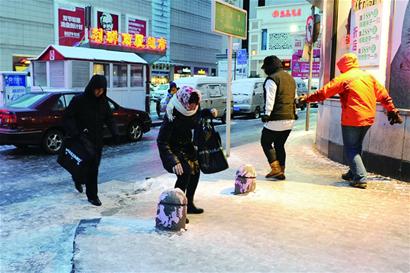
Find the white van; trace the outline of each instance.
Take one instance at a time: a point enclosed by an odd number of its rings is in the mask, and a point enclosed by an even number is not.
[[[308,90],[307,86],[305,82],[305,81],[300,78],[295,77],[294,79],[296,83],[297,89],[297,95],[300,96],[306,94],[307,94]]]
[[[217,118],[220,118],[224,123],[225,119],[226,107],[227,85],[227,79],[220,77],[184,77],[186,78],[181,78],[174,81],[178,87],[186,86],[190,86],[197,89],[201,91],[202,96],[201,103],[201,108],[213,108],[217,109],[218,113]]]
[[[265,79],[261,78],[249,78],[247,79],[239,79],[232,82],[232,91],[234,103],[233,111],[234,115],[242,114],[246,114],[250,115],[255,118],[259,118],[261,113],[264,108],[263,85]]]

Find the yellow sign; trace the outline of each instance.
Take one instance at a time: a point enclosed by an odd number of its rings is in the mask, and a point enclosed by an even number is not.
[[[167,41],[164,37],[158,38],[150,36],[146,37],[141,34],[119,33],[116,31],[105,31],[100,28],[92,28],[90,32],[90,38],[89,36],[90,43],[121,46],[135,48],[141,50],[160,52],[165,52],[167,49]]]

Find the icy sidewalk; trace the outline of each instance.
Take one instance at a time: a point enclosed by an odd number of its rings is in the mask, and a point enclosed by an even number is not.
[[[0,231],[1,237],[0,272],[205,272],[409,272],[410,238],[410,185],[393,180],[380,178],[370,184],[367,190],[351,188],[338,177],[347,168],[331,161],[317,153],[313,148],[314,132],[307,133],[293,131],[287,144],[287,181],[266,181],[263,177],[268,168],[259,142],[233,148],[230,160],[230,169],[214,175],[202,175],[196,197],[196,204],[206,210],[202,215],[189,215],[190,223],[185,231],[174,233],[156,232],[154,219],[159,195],[163,190],[174,187],[175,175],[169,174],[143,181],[111,181],[100,185],[100,197],[103,203],[103,207],[93,207],[87,202],[84,194],[60,192],[0,207],[1,223]],[[235,170],[243,163],[254,164],[258,173],[256,192],[242,196],[233,195]]]
[[[345,167],[321,156],[312,149],[313,133],[298,132],[292,134],[288,144],[287,181],[266,181],[263,177],[268,168],[258,142],[232,149],[229,170],[213,175],[202,175],[196,198],[196,204],[205,209],[204,215],[189,215],[190,223],[185,231],[174,233],[157,232],[154,228],[154,219],[158,197],[163,190],[172,187],[175,179],[173,175],[166,175],[127,187],[117,182],[103,184],[102,194],[103,208],[99,209],[100,220],[80,223],[75,241],[73,263],[75,272],[406,272],[410,271],[409,257],[410,253],[409,185],[388,179],[375,182],[366,190],[351,188],[338,178]],[[256,192],[242,196],[233,195],[233,179],[236,167],[244,163],[250,163],[256,166],[258,177]]]

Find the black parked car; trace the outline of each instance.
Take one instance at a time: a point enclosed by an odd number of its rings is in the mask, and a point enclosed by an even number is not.
[[[54,154],[58,153],[61,148],[64,135],[65,134],[62,123],[63,114],[65,109],[69,104],[72,98],[79,93],[73,92],[42,92],[40,93],[28,93],[0,109],[0,145],[14,145],[21,148],[30,145],[40,145],[46,153]],[[152,122],[150,116],[147,112],[132,109],[128,109],[120,106],[112,100],[108,98],[109,104],[113,112],[114,118],[118,126],[120,135],[126,136],[131,141],[137,141],[141,139],[144,133],[149,132]],[[109,138],[110,134],[107,129],[104,136]]]

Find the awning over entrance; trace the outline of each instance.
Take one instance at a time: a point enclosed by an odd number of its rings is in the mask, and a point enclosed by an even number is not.
[[[113,50],[96,49],[80,47],[73,47],[54,45],[49,45],[35,60],[41,60],[45,61],[56,60],[66,60],[68,59],[96,61],[117,62],[136,63],[143,64],[147,64],[147,61],[146,61],[135,53],[128,52],[112,51]]]

